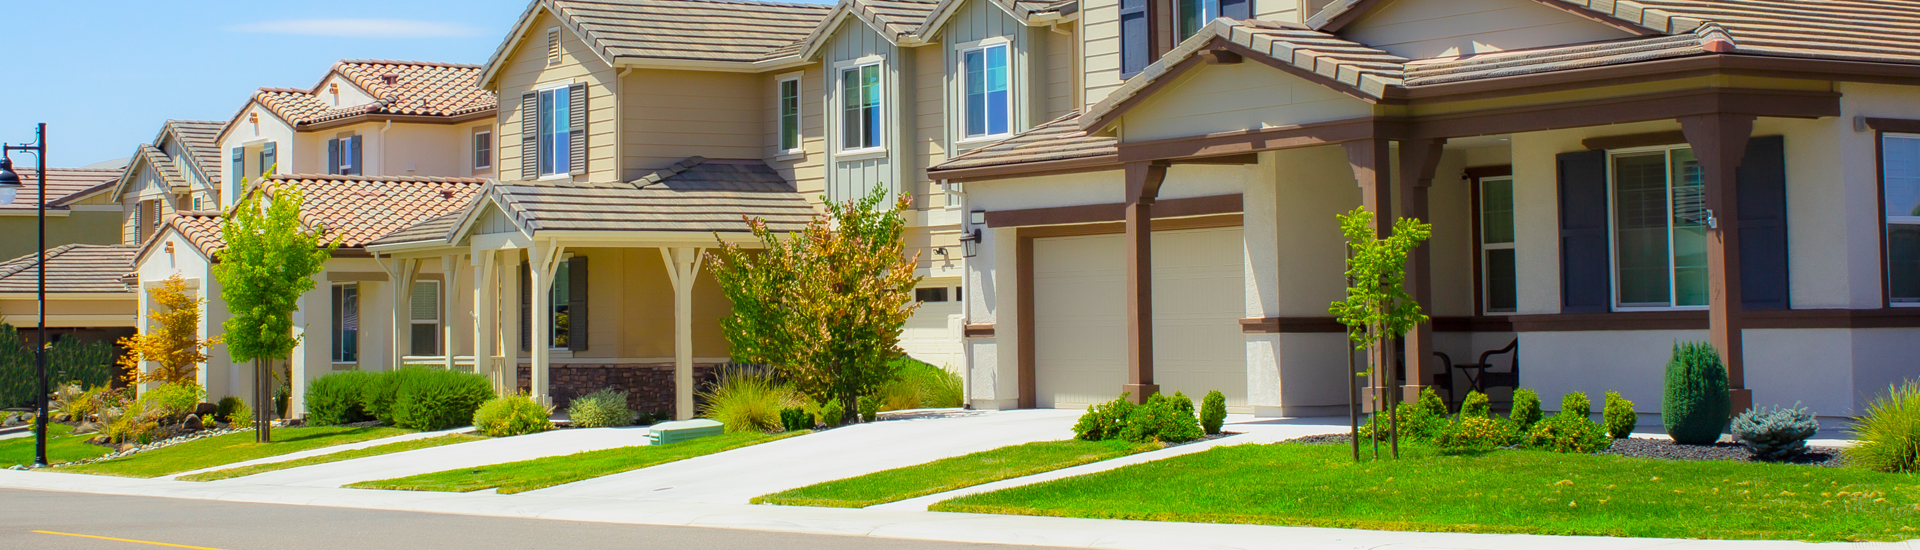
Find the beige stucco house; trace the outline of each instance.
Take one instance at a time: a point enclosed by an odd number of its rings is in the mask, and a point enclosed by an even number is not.
[[[1854,415],[1891,382],[1920,376],[1913,345],[1920,335],[1920,279],[1914,230],[1920,149],[1920,43],[1900,4],[1822,4],[1815,10],[1774,3],[1679,0],[1343,0],[1326,6],[1294,0],[1180,1],[1084,0],[1078,7],[1079,111],[934,165],[930,177],[961,191],[969,232],[980,236],[977,254],[966,262],[969,390],[978,408],[1081,407],[1122,393],[1224,391],[1230,409],[1266,415],[1326,414],[1345,408],[1348,345],[1327,304],[1343,297],[1343,243],[1334,215],[1357,207],[1430,221],[1434,236],[1410,264],[1408,289],[1434,318],[1405,339],[1406,392],[1437,383],[1465,386],[1461,373],[1445,373],[1435,350],[1462,361],[1517,340],[1519,382],[1553,402],[1564,392],[1619,390],[1646,414],[1660,411],[1663,366],[1675,341],[1710,341],[1726,356],[1738,406],[1802,403],[1822,415]]]

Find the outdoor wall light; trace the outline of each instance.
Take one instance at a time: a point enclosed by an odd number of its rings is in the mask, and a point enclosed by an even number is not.
[[[13,170],[10,158],[0,158],[0,206],[9,205],[14,203],[19,190],[23,187],[21,180]]]
[[[963,246],[963,255],[967,258],[971,258],[976,256],[978,251],[978,246],[982,239],[982,232],[977,226],[963,233],[959,240]]]

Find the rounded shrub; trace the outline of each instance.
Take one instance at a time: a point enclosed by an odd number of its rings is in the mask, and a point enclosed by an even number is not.
[[[1524,443],[1529,448],[1556,452],[1591,453],[1605,450],[1611,446],[1612,439],[1608,437],[1602,426],[1589,419],[1566,414],[1562,414],[1537,422],[1528,432]]]
[[[576,426],[592,428],[603,427],[620,427],[632,425],[633,415],[627,406],[629,393],[611,388],[605,388],[571,400],[569,407],[570,421]]]
[[[1605,403],[1602,414],[1607,433],[1614,439],[1624,439],[1629,437],[1637,422],[1637,416],[1632,402],[1625,399],[1615,391],[1608,391],[1605,395]]]
[[[1662,407],[1662,422],[1668,434],[1677,444],[1706,445],[1717,441],[1728,425],[1731,415],[1731,401],[1726,370],[1717,351],[1709,344],[1702,342],[1676,343],[1665,372],[1665,389]]]
[[[477,432],[490,437],[505,437],[539,432],[552,429],[549,412],[547,408],[522,395],[495,397],[481,405],[471,416],[471,422]]]
[[[1585,393],[1576,391],[1563,396],[1559,415],[1570,416],[1590,420],[1592,415],[1592,404]]]
[[[1491,416],[1490,399],[1483,393],[1476,390],[1470,392],[1462,402],[1460,414],[1461,419],[1472,418],[1487,418]]]
[[[1813,413],[1804,407],[1782,408],[1776,406],[1768,410],[1752,409],[1737,415],[1732,422],[1730,428],[1735,439],[1750,449],[1756,457],[1762,460],[1775,461],[1787,459],[1805,449],[1804,441],[1817,433],[1819,424]]]
[[[197,383],[176,383],[167,383],[146,391],[139,396],[140,409],[150,414],[156,419],[177,419],[193,412],[206,394]]]
[[[363,422],[374,418],[364,409],[362,395],[366,385],[376,378],[375,374],[363,371],[345,371],[322,376],[312,381],[305,390],[305,402],[308,422],[315,425],[336,425]]]
[[[1136,406],[1129,401],[1130,392],[1122,394],[1113,401],[1089,406],[1087,412],[1080,417],[1074,426],[1075,438],[1088,441],[1100,441],[1119,437],[1126,420]]]
[[[233,418],[235,411],[245,408],[244,402],[239,398],[235,396],[229,396],[221,398],[216,405],[216,410],[214,418],[224,422],[233,423]]]
[[[861,422],[869,423],[876,420],[878,412],[881,410],[882,402],[879,396],[865,396],[858,399],[858,412]]]
[[[362,387],[361,402],[364,413],[388,425],[396,425],[393,406],[398,399],[400,386],[406,378],[419,375],[428,369],[418,367],[373,373]]]
[[[808,430],[814,428],[814,417],[803,408],[797,407],[790,407],[782,410],[780,416],[783,429],[790,432],[795,431]]]
[[[396,371],[392,374],[410,373],[400,378],[396,397],[391,408],[395,426],[424,431],[441,430],[468,424],[481,405],[494,397],[491,381],[487,377],[476,374],[427,368],[412,368]]]
[[[1203,434],[1197,419],[1192,411],[1192,401],[1180,394],[1170,397],[1163,394],[1153,394],[1144,405],[1133,408],[1125,420],[1125,425],[1121,427],[1119,438],[1134,442],[1161,442],[1178,443],[1199,439]]]
[[[1211,435],[1220,433],[1227,415],[1224,395],[1218,389],[1210,392],[1203,398],[1200,415],[1200,422],[1205,433]]]
[[[1876,399],[1869,404],[1864,415],[1851,429],[1854,445],[1842,449],[1849,465],[1886,472],[1909,473],[1920,472],[1920,383],[1908,381],[1897,386],[1890,387],[1887,395]]]
[[[1537,393],[1530,389],[1521,388],[1515,390],[1513,394],[1513,402],[1509,417],[1517,427],[1523,430],[1528,429],[1543,418],[1541,403]]]

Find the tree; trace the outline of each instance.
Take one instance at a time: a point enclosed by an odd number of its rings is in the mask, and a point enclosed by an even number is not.
[[[778,366],[800,392],[821,403],[838,399],[844,420],[855,416],[859,400],[898,376],[892,361],[902,353],[898,345],[903,326],[916,307],[911,292],[920,279],[913,274],[919,257],[903,255],[904,220],[899,213],[911,206],[910,197],[902,195],[890,209],[878,209],[886,193],[878,188],[866,197],[841,204],[827,203],[828,215],[815,217],[802,231],[783,240],[761,220],[747,219],[754,235],[762,242],[763,250],[751,250],[722,241],[721,251],[712,258],[714,275],[733,304],[733,314],[721,322],[736,361]]]
[[[119,361],[128,383],[195,383],[198,365],[207,361],[204,348],[220,343],[218,338],[198,339],[202,307],[206,300],[189,295],[185,281],[176,273],[148,292],[158,306],[146,316],[154,327],[153,331],[122,338],[118,343],[128,351]],[[156,368],[142,373],[140,366],[146,361],[156,362]]]
[[[292,314],[299,309],[299,297],[316,286],[312,277],[320,272],[339,241],[321,242],[324,228],[305,229],[299,217],[305,197],[297,187],[288,183],[274,190],[263,186],[246,195],[222,222],[222,236],[226,244],[212,270],[222,286],[222,296],[231,314],[224,324],[226,345],[232,361],[254,361],[256,387],[253,402],[258,442],[271,442],[270,424],[277,371],[272,368],[272,360],[286,360],[300,341],[293,333]]]
[[[1389,422],[1397,424],[1397,415],[1392,413],[1397,396],[1385,390],[1392,365],[1387,345],[1429,318],[1422,313],[1420,304],[1404,292],[1405,264],[1412,249],[1429,238],[1431,226],[1416,219],[1402,218],[1397,220],[1390,236],[1378,239],[1374,234],[1374,214],[1361,207],[1338,217],[1350,251],[1345,272],[1349,283],[1346,300],[1332,302],[1329,312],[1348,328],[1348,335],[1357,350],[1369,350],[1369,368],[1362,374],[1371,376],[1375,388],[1382,388],[1376,407],[1388,411]],[[1394,454],[1397,458],[1398,428],[1396,424],[1391,429]]]

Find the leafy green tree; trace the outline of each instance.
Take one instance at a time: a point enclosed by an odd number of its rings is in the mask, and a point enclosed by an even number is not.
[[[1417,219],[1403,218],[1396,220],[1391,236],[1380,238],[1374,234],[1374,214],[1361,207],[1338,217],[1350,251],[1345,273],[1350,284],[1346,300],[1332,302],[1329,309],[1347,329],[1356,350],[1368,350],[1370,366],[1364,374],[1371,375],[1375,388],[1383,388],[1384,404],[1379,410],[1394,411],[1395,392],[1385,390],[1391,370],[1389,344],[1429,318],[1422,312],[1420,304],[1404,291],[1405,264],[1412,250],[1431,236],[1431,226]],[[1397,456],[1398,429],[1392,429],[1393,452]],[[1390,413],[1389,422],[1396,420]]]
[[[248,194],[222,221],[222,235],[226,245],[213,269],[231,315],[225,322],[224,342],[233,361],[254,361],[255,373],[254,411],[258,442],[270,442],[271,401],[279,372],[271,367],[274,360],[286,360],[300,341],[293,333],[292,314],[299,309],[300,296],[315,287],[314,279],[339,243],[335,240],[322,243],[323,228],[306,228],[299,217],[305,197],[298,187],[289,184],[276,188],[261,187]]]
[[[800,232],[783,239],[767,228],[763,220],[747,220],[764,248],[755,251],[722,241],[722,250],[713,257],[715,277],[734,305],[732,315],[721,322],[736,361],[778,366],[799,391],[820,404],[838,400],[842,420],[854,418],[861,397],[872,395],[880,385],[895,379],[900,331],[916,306],[911,293],[919,278],[913,273],[919,257],[903,254],[904,219],[899,213],[911,206],[910,198],[902,194],[890,209],[880,209],[885,191],[879,188],[867,196],[841,204],[828,203],[826,216],[818,216]]]

